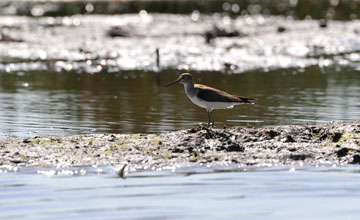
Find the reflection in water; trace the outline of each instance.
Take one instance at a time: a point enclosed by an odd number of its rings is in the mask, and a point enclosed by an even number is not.
[[[81,74],[70,72],[54,73],[50,72],[0,73],[0,137],[13,136],[64,135],[86,133],[114,132],[118,133],[157,132],[189,128],[207,120],[206,112],[189,101],[181,85],[163,89],[163,85],[176,79],[179,73],[175,71],[165,71],[157,74],[150,72],[136,72]],[[246,125],[248,120],[253,126],[291,124],[325,122],[333,120],[352,120],[360,118],[360,112],[358,104],[360,100],[359,73],[348,69],[335,70],[331,68],[321,70],[317,67],[310,67],[299,73],[294,69],[265,72],[251,72],[234,75],[226,75],[214,72],[193,73],[195,82],[209,85],[216,88],[222,89],[230,93],[257,98],[259,103],[255,105],[242,105],[230,110],[215,110],[213,115],[218,127],[227,126]],[[160,86],[156,81],[160,79]],[[255,123],[250,121],[260,121]]]

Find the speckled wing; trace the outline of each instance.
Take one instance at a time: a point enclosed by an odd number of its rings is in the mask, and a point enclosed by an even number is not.
[[[199,84],[195,84],[195,86],[194,87],[198,89],[198,93],[197,95],[199,98],[209,102],[224,102],[239,103],[243,103],[254,104],[255,100],[251,98],[248,98],[239,96],[235,96],[219,90],[203,85]]]

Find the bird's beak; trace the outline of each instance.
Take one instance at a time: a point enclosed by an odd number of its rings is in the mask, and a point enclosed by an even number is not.
[[[166,87],[173,85],[181,81],[179,80],[181,79],[177,79],[177,80],[165,86]]]

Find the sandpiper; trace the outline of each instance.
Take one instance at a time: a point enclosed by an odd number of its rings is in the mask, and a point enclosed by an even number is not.
[[[186,94],[191,101],[195,104],[201,107],[206,109],[208,113],[208,127],[210,124],[214,125],[214,121],[212,118],[212,110],[217,109],[221,109],[232,108],[236,105],[241,104],[255,104],[255,99],[238,96],[229,94],[223,91],[210,87],[200,84],[194,84],[191,73],[182,73],[177,80],[165,86],[166,87],[170,86],[177,83],[181,83],[185,85],[184,86]]]

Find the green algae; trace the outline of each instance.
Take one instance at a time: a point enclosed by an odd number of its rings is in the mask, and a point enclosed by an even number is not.
[[[348,140],[360,140],[360,135],[356,133],[352,132],[346,132],[348,133],[343,133],[342,137],[335,143],[337,144],[341,144],[343,141]]]
[[[17,155],[23,160],[29,160],[30,158],[28,156],[21,154]]]

